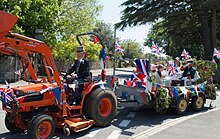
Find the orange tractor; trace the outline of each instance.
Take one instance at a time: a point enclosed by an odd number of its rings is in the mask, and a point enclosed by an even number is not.
[[[10,132],[20,132],[27,130],[29,136],[34,139],[45,138],[51,138],[55,132],[55,128],[63,128],[64,134],[69,135],[71,131],[78,132],[89,128],[94,124],[98,126],[106,126],[110,124],[116,114],[117,106],[117,100],[115,95],[110,89],[101,87],[99,81],[91,80],[84,83],[84,87],[82,93],[82,99],[80,105],[71,105],[67,103],[68,92],[69,92],[68,84],[61,81],[55,62],[50,49],[44,42],[40,41],[24,36],[15,33],[11,33],[10,30],[17,21],[17,17],[13,15],[0,11],[0,53],[11,56],[17,56],[20,60],[20,64],[23,69],[24,79],[31,82],[29,85],[11,88],[0,88],[3,111],[6,111],[5,124],[7,128]],[[37,53],[40,55],[46,71],[47,77],[37,78],[30,59],[29,56]],[[101,42],[101,37],[97,35],[97,36]],[[101,83],[103,85],[105,81]]]

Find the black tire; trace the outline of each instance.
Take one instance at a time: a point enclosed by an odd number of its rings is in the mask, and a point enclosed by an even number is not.
[[[36,117],[34,117],[34,119],[29,123],[28,127],[27,131],[28,131],[29,138],[34,139],[48,139],[52,138],[53,134],[54,136],[55,130],[55,125],[53,120],[51,116],[47,115],[40,115]],[[45,132],[47,133],[44,133]]]
[[[175,113],[180,115],[185,114],[188,110],[189,105],[188,100],[187,101],[184,97],[180,96],[176,102],[174,109],[174,111]]]
[[[191,101],[191,108],[196,111],[200,111],[204,108],[205,100],[205,96],[202,94],[200,92],[198,96],[194,96]]]
[[[83,110],[86,117],[86,118],[91,119],[92,119],[95,121],[95,125],[103,127],[104,126],[108,126],[114,118],[116,114],[117,108],[117,101],[115,95],[110,89],[106,89],[104,90],[100,88],[97,88],[87,96],[86,97]]]
[[[14,122],[13,124],[10,120],[10,114],[7,113],[5,117],[5,125],[8,130],[13,133],[23,132],[24,130],[16,126]]]

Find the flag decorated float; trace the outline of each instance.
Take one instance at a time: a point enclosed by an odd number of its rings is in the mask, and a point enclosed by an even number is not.
[[[116,76],[112,77],[111,81],[111,85],[113,90],[116,94],[118,98],[119,106],[130,107],[140,107],[144,106],[148,108],[155,108],[156,112],[163,114],[167,112],[168,109],[172,109],[176,114],[183,114],[187,112],[189,107],[190,108],[196,111],[200,111],[202,110],[207,99],[216,100],[216,87],[213,83],[212,76],[213,71],[216,69],[216,65],[212,62],[200,60],[195,62],[194,66],[197,70],[195,75],[196,76],[196,82],[193,84],[188,83],[183,85],[177,84],[176,85],[172,84],[172,80],[178,80],[189,81],[192,79],[183,79],[183,71],[177,70],[175,63],[167,62],[167,69],[168,67],[167,75],[162,81],[162,83],[155,83],[155,74],[151,70],[151,66],[150,62],[146,59],[134,59],[135,64],[137,68],[130,74],[126,74],[123,76]],[[190,57],[189,53],[184,49],[181,55],[185,60],[182,62],[187,65],[188,64],[183,62]],[[153,41],[153,46],[152,49],[158,50],[154,52],[160,52],[158,47]]]

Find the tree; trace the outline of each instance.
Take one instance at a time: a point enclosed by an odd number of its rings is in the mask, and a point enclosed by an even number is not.
[[[112,28],[111,25],[106,23],[102,21],[100,21],[96,23],[95,28],[93,31],[97,33],[101,36],[103,42],[108,49],[108,50],[113,52],[114,50],[114,33],[111,28]]]
[[[102,6],[98,4],[98,0],[64,0],[61,5],[57,20],[57,35],[61,36],[62,40],[65,40],[69,38],[72,34],[76,34],[90,31],[94,29],[97,18],[102,7]]]
[[[216,0],[185,0],[181,1],[175,0],[161,0],[157,1],[139,0],[129,0],[125,2],[122,5],[127,7],[123,10],[123,14],[121,18],[122,21],[117,24],[116,23],[116,27],[121,27],[122,29],[127,26],[134,26],[142,24],[146,24],[148,22],[153,22],[158,21],[158,19],[162,20],[172,18],[176,18],[175,20],[176,22],[179,18],[190,17],[188,16],[195,17],[195,18],[197,22],[201,29],[201,37],[200,41],[202,42],[204,50],[204,59],[210,59],[212,58],[213,46],[211,46],[211,41],[209,32],[210,29],[208,25],[208,18],[210,15],[212,9],[215,8],[219,9],[219,5],[220,3]],[[174,26],[171,23],[170,26]],[[214,35],[211,36],[212,37],[214,37]]]
[[[93,30],[95,26],[95,22],[100,11],[102,7],[98,4],[98,0],[33,0],[22,0],[18,1],[0,0],[0,10],[13,14],[18,16],[18,20],[16,26],[11,30],[13,31],[33,38],[35,29],[44,29],[44,42],[47,43],[52,50],[54,54],[57,58],[63,57],[72,59],[75,58],[75,52],[73,47],[77,47],[79,44],[74,41],[73,36],[77,34]],[[66,50],[62,48],[68,48]],[[93,45],[90,46],[93,47]]]
[[[198,59],[200,59],[203,52],[201,46],[202,44],[200,40],[201,40],[201,36],[199,30],[198,23],[196,22],[194,17],[185,17],[183,18],[176,19],[168,18],[166,19],[153,25],[153,26],[150,31],[146,40],[145,38],[145,45],[151,46],[152,42],[152,40],[156,42],[158,46],[163,48],[164,52],[168,55],[175,57],[180,56],[183,49],[187,49],[192,57],[197,56]],[[173,25],[171,27],[170,23],[171,24]]]
[[[52,50],[55,58],[58,59],[75,59],[76,55],[76,47],[79,46],[78,42],[77,42],[75,37],[74,36],[70,36],[69,40],[63,41],[58,42],[58,45],[54,46]],[[97,44],[92,43],[94,42],[89,41],[89,39],[85,37],[81,39],[82,43],[84,44],[85,50],[88,56],[88,59],[91,60],[95,61],[98,60],[99,51],[101,50],[101,45]]]
[[[18,16],[18,20],[16,25],[15,26],[12,30],[13,31],[33,38],[35,30],[41,28],[39,29],[44,29],[45,42],[52,43],[50,42],[56,41],[55,38],[54,31],[55,33],[55,25],[56,21],[55,20],[57,17],[59,10],[59,8],[63,0],[37,0],[33,1],[31,0],[13,1],[3,0],[1,1],[0,2],[0,10],[13,14]]]
[[[126,39],[128,40],[124,40],[121,44],[121,45],[124,49],[124,53],[126,58],[132,59],[137,58],[143,58],[143,56],[144,56],[142,51],[140,47],[140,44],[136,42],[134,41],[136,40]]]

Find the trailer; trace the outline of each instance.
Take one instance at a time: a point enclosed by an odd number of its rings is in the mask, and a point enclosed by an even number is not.
[[[216,91],[215,86],[210,80],[199,84],[186,86],[171,86],[169,80],[163,80],[163,84],[159,84],[155,83],[153,74],[150,73],[150,62],[145,59],[135,59],[136,70],[127,72],[126,69],[124,72],[128,74],[126,74],[112,77],[112,88],[118,98],[118,105],[126,107],[141,107],[154,108],[157,112],[162,114],[166,113],[168,109],[172,109],[176,114],[183,114],[187,112],[189,107],[196,111],[200,111],[202,110],[207,99],[216,100]],[[114,73],[118,69],[114,68]]]

